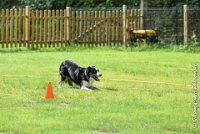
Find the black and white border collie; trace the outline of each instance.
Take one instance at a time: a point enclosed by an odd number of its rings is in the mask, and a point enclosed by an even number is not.
[[[93,82],[96,81],[100,81],[99,77],[103,76],[102,75],[99,71],[99,69],[98,68],[94,66],[90,66],[86,68],[83,68],[78,65],[72,61],[71,60],[67,60],[61,63],[59,71],[60,71],[61,80],[59,84],[58,88],[62,88],[63,83],[66,82],[71,86],[75,87],[76,88],[88,90],[97,89],[99,88],[94,87]]]

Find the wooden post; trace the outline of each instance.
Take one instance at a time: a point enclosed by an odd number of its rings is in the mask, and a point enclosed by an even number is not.
[[[63,43],[63,10],[60,10],[60,16],[59,14],[60,21],[60,25],[59,23],[60,27],[60,42],[62,47]]]
[[[9,19],[9,9],[6,9],[6,47],[8,47],[9,41],[9,22],[10,24]]]
[[[125,47],[126,45],[126,7],[127,9],[126,5],[123,5],[122,8],[122,34],[123,38],[122,36],[122,42]]]
[[[75,11],[75,41],[76,43],[78,39],[78,35],[79,31],[78,32],[79,28],[78,30],[79,22],[79,11]]]
[[[56,37],[55,35],[57,46],[59,46],[59,10],[56,10],[56,28],[55,26],[56,30],[55,29],[56,33]]]
[[[90,37],[91,35],[90,42],[91,46],[93,46],[94,38],[94,28],[93,30],[94,22],[94,11],[91,11],[90,14],[91,19],[90,24],[90,31],[89,29],[90,33]]]
[[[31,20],[32,24],[30,25],[33,25],[29,28],[31,29],[31,32],[30,35],[31,33],[30,37],[30,41],[33,45],[35,42],[35,23],[36,17],[35,16],[35,12],[32,12],[32,19]]]
[[[36,47],[38,47],[38,29],[39,17],[39,13],[37,9],[35,12],[35,20],[36,18],[35,23],[36,23],[35,28],[35,37]]]
[[[118,33],[119,29],[119,24],[117,23],[116,22],[119,22],[119,10],[116,10],[116,14],[115,21],[116,21],[115,24],[115,40],[117,44],[120,38],[119,37],[119,31]]]
[[[86,11],[83,11],[83,22],[84,20],[83,27],[83,31],[84,35],[83,39],[82,39],[85,44],[86,41],[86,35],[85,37],[86,31],[86,26],[87,22],[86,17]]]
[[[56,43],[55,42],[55,19],[56,21],[55,16],[55,10],[52,10],[52,34],[51,43],[52,41],[54,48],[55,46]]]
[[[5,29],[4,31],[5,27],[5,12],[4,11],[6,10],[2,9],[1,10],[1,25],[2,23],[1,28],[1,39],[2,47],[4,47],[4,42],[5,44],[4,40],[5,42],[5,34],[4,36]]]
[[[43,12],[44,11],[40,10],[40,17],[39,15],[40,19],[40,24],[39,28],[40,26],[40,31],[39,35],[41,35],[39,37],[40,47],[44,46],[42,45],[43,43],[42,35],[43,25]]]
[[[18,37],[19,43],[19,47],[21,47],[22,39],[22,13],[23,15],[22,10],[23,9],[19,8],[19,21],[18,25],[19,23],[18,28],[18,32],[19,36]]]
[[[14,35],[15,47],[17,47],[18,40],[17,37],[18,33],[17,35],[18,31],[18,26],[17,28],[18,22],[18,11],[16,8],[14,11],[14,20],[15,18],[14,25]]]
[[[110,28],[111,24],[109,23],[111,23],[110,16],[111,18],[110,14],[111,16],[111,11],[107,11],[106,14],[107,23],[106,30],[106,34],[107,32],[106,37],[107,46],[108,44],[110,47],[110,36],[111,38],[110,34],[111,34]]]
[[[47,47],[47,10],[44,10],[44,22],[43,20],[44,24],[43,26],[44,28],[43,34],[45,47]]]
[[[143,29],[144,27],[144,5],[145,1],[144,0],[140,0],[140,29]]]
[[[13,9],[10,9],[10,37],[9,35],[10,38],[9,39],[11,48],[12,46],[13,48]]]
[[[48,15],[47,19],[48,23],[48,30],[47,28],[48,34],[48,39],[47,40],[49,48],[51,45],[51,41],[52,33],[51,35],[52,31],[51,32],[52,24],[52,16],[51,18],[52,14],[51,16],[51,10],[48,10]]]
[[[98,14],[98,11],[95,11],[94,20],[94,30],[95,28],[94,33],[94,44],[98,44],[97,41],[97,23],[98,25],[97,21],[98,22],[97,18]]]
[[[65,30],[66,32],[65,36],[66,40],[65,41],[69,42],[70,38],[70,14],[71,8],[70,7],[66,7],[66,29]]]
[[[25,16],[26,14],[25,22],[25,26],[26,32],[25,30],[26,34],[25,32],[26,47],[29,47],[29,43],[30,33],[30,26],[29,28],[30,22],[30,8],[31,7],[27,6],[25,8]]]
[[[184,17],[183,15],[184,19],[183,17],[184,21],[184,35],[183,33],[184,39],[184,45],[187,45],[188,43],[188,6],[186,5],[184,5]]]

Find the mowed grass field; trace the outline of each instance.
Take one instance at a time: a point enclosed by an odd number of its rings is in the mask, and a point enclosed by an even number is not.
[[[193,90],[192,86],[193,78],[193,65],[197,63],[200,67],[200,53],[169,52],[164,50],[137,52],[108,48],[96,48],[89,48],[67,49],[63,51],[42,52],[34,51],[10,52],[8,51],[0,53],[0,133],[3,134],[93,134],[181,134],[200,133],[200,127],[193,129]],[[67,59],[71,59],[83,67],[94,65],[98,67],[103,75],[100,82],[95,82],[96,86],[105,90],[100,91],[95,90],[91,92],[72,88],[66,85],[61,89],[57,89],[58,83],[60,79],[58,71],[60,63]],[[52,82],[55,98],[48,100],[44,99],[48,82]],[[198,123],[200,118],[198,116]]]

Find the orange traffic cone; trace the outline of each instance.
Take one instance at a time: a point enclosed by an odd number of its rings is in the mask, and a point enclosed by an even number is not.
[[[48,85],[46,92],[46,94],[45,99],[49,99],[54,98],[53,90],[51,82],[49,82]]]

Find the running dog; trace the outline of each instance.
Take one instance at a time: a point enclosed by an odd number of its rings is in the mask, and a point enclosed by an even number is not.
[[[103,76],[102,75],[99,71],[99,69],[98,68],[94,66],[90,66],[86,68],[83,68],[78,65],[72,61],[71,60],[67,60],[63,62],[62,62],[59,69],[61,78],[61,80],[59,84],[58,88],[62,88],[63,83],[66,82],[71,86],[75,87],[76,88],[88,90],[97,89],[93,84],[94,81],[100,81],[99,77]]]

